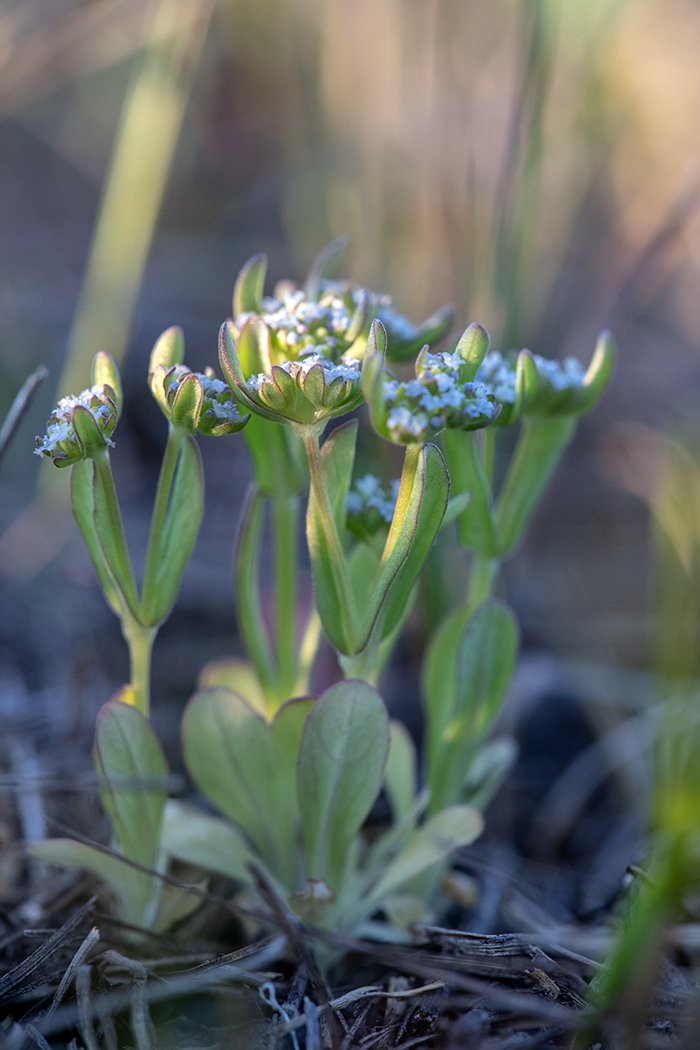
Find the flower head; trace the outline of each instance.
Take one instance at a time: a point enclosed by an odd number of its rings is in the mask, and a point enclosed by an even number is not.
[[[216,378],[212,369],[207,368],[204,373],[193,372],[183,364],[184,352],[184,341],[181,329],[175,326],[162,334],[157,341],[151,355],[149,370],[149,385],[152,393],[170,423],[192,434],[196,432],[210,436],[218,436],[237,432],[245,426],[248,416],[242,417],[228,385]]]
[[[503,408],[498,424],[507,425],[521,413],[525,415],[579,415],[589,410],[597,401],[611,374],[614,355],[613,345],[609,333],[603,332],[587,371],[576,358],[570,356],[561,361],[551,360],[525,350],[504,355],[496,351],[486,354],[475,377],[490,387]]]
[[[237,399],[243,407],[269,419],[301,429],[322,427],[328,419],[351,411],[361,400],[361,369],[357,360],[346,354],[335,360],[317,351],[292,360],[273,363],[269,329],[262,318],[255,315],[246,320],[236,343],[235,326],[223,324],[220,335],[220,359],[222,368]]]
[[[37,435],[35,454],[52,459],[55,465],[61,467],[69,466],[87,458],[92,458],[96,451],[114,446],[111,437],[118,421],[117,395],[110,385],[96,385],[75,396],[68,396],[61,399],[49,418],[46,433],[42,441]]]
[[[473,380],[477,365],[465,352],[431,354],[426,346],[417,358],[415,379],[401,383],[382,369],[383,349],[386,345],[386,335],[380,323],[375,321],[372,331],[373,349],[370,353],[365,394],[370,404],[373,424],[378,433],[397,444],[424,444],[445,429],[470,430],[485,427],[497,418],[500,406],[487,386]],[[459,346],[464,348],[469,341],[463,337]]]
[[[388,359],[402,361],[413,359],[423,345],[432,345],[444,336],[453,321],[453,308],[445,306],[421,325],[416,326],[394,310],[390,295],[375,293],[352,282],[331,280],[325,276],[348,243],[341,238],[323,250],[313,264],[303,287],[291,281],[281,281],[276,285],[273,296],[263,297],[263,290],[267,261],[264,255],[255,256],[241,270],[234,289],[232,331],[233,339],[238,341],[247,320],[254,315],[260,317],[269,330],[271,363],[276,364],[299,359],[310,354],[319,354],[337,364],[345,357],[363,358],[371,318],[380,318],[389,335]]]

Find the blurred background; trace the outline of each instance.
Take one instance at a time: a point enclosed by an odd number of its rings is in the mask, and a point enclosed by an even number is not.
[[[235,274],[248,256],[263,250],[270,255],[270,287],[280,277],[300,278],[319,249],[339,234],[352,238],[343,275],[393,295],[396,307],[417,323],[447,301],[456,304],[456,333],[475,319],[488,326],[495,348],[526,347],[551,358],[575,353],[587,364],[599,329],[611,327],[621,350],[616,375],[600,406],[584,420],[518,558],[506,571],[506,592],[523,624],[525,651],[558,660],[637,671],[648,668],[653,604],[649,512],[668,435],[692,445],[700,408],[700,2],[694,0],[246,0],[5,0],[0,10],[0,413],[5,412],[28,373],[42,363],[51,369],[7,457],[0,480],[0,666],[3,716],[10,728],[33,722],[41,755],[59,724],[89,740],[96,709],[127,676],[126,654],[116,622],[104,603],[67,504],[68,477],[31,455],[57,396],[88,386],[92,354],[107,349],[124,365],[127,397],[114,462],[134,550],[143,549],[165,424],[145,385],[148,356],[157,334],[173,323],[184,327],[189,366],[215,365],[217,328],[229,312]],[[184,702],[205,660],[238,651],[231,587],[232,546],[248,473],[241,439],[202,439],[209,496],[205,524],[175,612],[160,634],[155,657],[156,722],[167,739],[178,732],[170,701]],[[415,689],[416,663],[391,688]],[[12,761],[31,762],[20,748]]]

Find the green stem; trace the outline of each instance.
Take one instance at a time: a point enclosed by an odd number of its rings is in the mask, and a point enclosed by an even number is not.
[[[501,564],[500,559],[486,557],[475,553],[472,558],[468,591],[468,599],[467,603],[470,609],[474,609],[493,594]]]
[[[324,482],[321,466],[319,441],[317,431],[309,428],[303,436],[310,472],[311,497],[315,501],[329,556],[335,594],[336,610],[341,624],[345,650],[353,651],[357,643],[358,631],[356,606],[348,571],[347,564]]]
[[[297,670],[298,677],[293,690],[293,695],[305,695],[308,691],[310,674],[317,654],[322,634],[322,625],[317,609],[313,606],[299,647]]]
[[[292,695],[298,674],[296,635],[298,564],[297,532],[299,508],[299,497],[274,497],[272,502],[275,558],[276,600],[276,640],[280,701],[283,702]]]
[[[484,473],[491,489],[493,492],[493,482],[496,442],[497,428],[494,426],[489,426],[483,432],[483,463]]]
[[[128,613],[122,616],[122,632],[127,643],[130,660],[130,682],[134,695],[134,704],[145,716],[149,717],[150,701],[151,653],[158,630],[158,626],[144,626]]]
[[[110,463],[108,451],[106,450],[94,458],[96,472],[99,480],[104,500],[109,536],[100,536],[100,540],[105,546],[105,554],[109,563],[106,547],[108,543],[114,563],[110,567],[134,615],[139,613],[139,598],[128,548],[116,489]]]
[[[165,449],[161,466],[151,520],[142,591],[142,603],[144,611],[144,618],[148,619],[149,608],[152,603],[159,564],[159,558],[162,539],[178,458],[185,435],[183,431],[170,425]]]
[[[269,704],[276,701],[279,693],[277,668],[271,650],[260,601],[259,571],[260,549],[265,495],[254,483],[249,491],[243,511],[236,554],[234,583],[239,626]]]

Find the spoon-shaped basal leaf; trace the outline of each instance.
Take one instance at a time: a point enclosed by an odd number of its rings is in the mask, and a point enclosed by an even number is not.
[[[153,868],[158,856],[161,825],[167,794],[168,767],[160,745],[147,718],[135,706],[112,699],[100,710],[96,728],[94,758],[101,784],[101,797],[120,847],[126,857]]]
[[[172,857],[184,863],[192,864],[246,884],[252,884],[254,880],[249,865],[260,860],[246,843],[243,837],[231,823],[178,800],[169,799],[165,808],[161,840],[162,848]]]
[[[148,625],[157,625],[167,616],[175,602],[185,568],[194,548],[204,512],[204,481],[200,452],[194,439],[188,436],[182,441],[166,519],[161,539],[156,574],[152,589],[144,590],[142,605],[142,622]]]
[[[389,743],[389,730],[386,709],[377,691],[361,680],[347,680],[328,689],[317,701],[306,722],[298,760],[298,798],[309,877],[323,879],[336,893],[340,887],[348,849],[361,827],[381,788]]]
[[[154,880],[153,876],[137,870],[119,859],[81,842],[59,838],[43,840],[29,845],[26,850],[30,856],[48,864],[83,869],[91,872],[104,882],[113,892],[117,898],[119,914],[122,921],[138,927],[147,926],[146,916],[154,910],[151,905],[154,895],[160,892],[160,880]]]
[[[294,791],[294,761],[290,762],[288,753],[279,747],[273,728],[238,693],[222,688],[201,690],[190,699],[184,714],[182,726],[183,752],[187,768],[198,787],[213,804],[247,833],[269,870],[287,885],[293,885],[296,878],[296,801]]]

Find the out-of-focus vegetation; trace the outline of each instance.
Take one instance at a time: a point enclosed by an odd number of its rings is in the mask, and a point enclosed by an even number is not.
[[[216,329],[228,305],[232,276],[252,251],[268,250],[272,280],[284,272],[302,273],[320,245],[343,233],[353,240],[352,275],[360,282],[393,293],[397,307],[416,320],[451,298],[457,309],[456,331],[475,318],[489,327],[495,347],[526,346],[549,356],[587,353],[600,327],[612,327],[620,343],[621,363],[607,403],[585,428],[508,584],[511,597],[520,607],[529,639],[572,655],[645,664],[647,628],[646,514],[638,503],[606,484],[600,469],[599,438],[618,419],[671,429],[696,415],[700,374],[696,284],[700,161],[695,135],[700,107],[700,8],[690,0],[496,0],[488,5],[471,0],[209,0],[8,0],[0,16],[0,283],[0,400],[7,405],[29,369],[45,361],[53,374],[34,411],[38,433],[60,382],[78,388],[94,350],[126,348],[126,381],[143,372],[154,336],[172,322],[184,326],[196,368],[211,362]],[[15,495],[1,511],[0,576],[20,581],[33,579],[64,544],[71,527],[45,530],[46,514],[33,505],[27,445],[19,441],[10,454],[6,478]],[[134,411],[134,435],[147,468],[154,424]],[[136,506],[146,475],[131,477]]]

